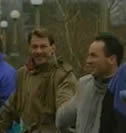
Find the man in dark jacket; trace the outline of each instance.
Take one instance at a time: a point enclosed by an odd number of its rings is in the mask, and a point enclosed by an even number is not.
[[[4,54],[2,52],[3,47],[2,49],[3,44],[2,46],[2,41],[0,37],[0,107],[1,107],[11,94],[15,89],[16,87],[16,72],[14,68],[7,63],[4,59]]]

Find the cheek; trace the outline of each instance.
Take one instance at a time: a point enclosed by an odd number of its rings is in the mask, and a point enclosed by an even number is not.
[[[102,56],[99,56],[96,61],[97,61],[98,64],[102,64],[106,61],[105,60]]]
[[[98,69],[104,66],[104,60],[100,58],[96,58],[98,59],[95,59],[93,65],[94,63],[94,67],[96,67]]]
[[[93,64],[96,65],[100,64],[101,60],[100,58],[96,58],[92,60]]]
[[[102,66],[104,66],[105,62],[105,60],[103,59],[99,59],[98,62],[99,67]]]
[[[35,54],[37,52],[35,50],[31,50],[31,54]]]
[[[103,60],[100,60],[99,64],[99,68],[106,69],[108,67],[108,63],[105,59],[101,59]]]

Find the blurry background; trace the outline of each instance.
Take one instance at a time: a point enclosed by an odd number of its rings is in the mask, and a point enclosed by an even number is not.
[[[73,66],[74,70],[78,76],[82,76],[83,72],[83,66],[85,63],[85,59],[87,55],[88,47],[95,36],[100,32],[111,32],[120,38],[123,42],[125,48],[126,36],[126,29],[125,31],[126,25],[126,0],[31,0],[0,0],[0,31],[3,38],[4,44],[4,51],[7,56],[6,57],[7,61],[15,67],[17,68],[23,64],[27,55],[27,36],[29,32],[35,27],[47,27],[53,34],[56,41],[57,51],[57,55],[63,56],[64,60],[68,61]],[[125,56],[126,59],[126,53]]]

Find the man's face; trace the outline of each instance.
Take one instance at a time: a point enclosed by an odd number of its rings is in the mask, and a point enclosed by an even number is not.
[[[87,63],[91,70],[91,72],[94,76],[99,77],[100,77],[100,78],[105,76],[109,76],[112,65],[111,67],[111,57],[106,57],[104,51],[104,45],[105,45],[103,41],[95,41],[90,45],[88,54]]]
[[[41,38],[34,35],[33,35],[31,40],[30,47],[30,52],[32,56],[35,61],[35,62],[37,65],[42,64],[48,63],[49,59],[52,57],[55,52],[55,48],[54,44],[50,45],[50,43],[48,39],[49,38],[44,37],[46,38]]]

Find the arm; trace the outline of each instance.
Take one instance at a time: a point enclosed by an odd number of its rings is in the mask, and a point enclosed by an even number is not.
[[[76,115],[76,104],[75,106],[76,102],[75,103],[76,99],[76,96],[73,97],[73,95],[74,95],[76,91],[75,92],[76,84],[77,80],[76,79],[72,72],[68,73],[63,79],[61,83],[60,81],[60,84],[58,84],[58,89],[56,93],[56,105],[57,109],[56,118],[56,125],[58,129],[68,128],[69,127],[75,125]],[[72,96],[72,100],[71,98]]]
[[[68,73],[58,81],[58,83],[56,87],[57,88],[56,91],[56,109],[57,109],[64,103],[70,100],[71,98],[72,97],[73,97],[76,91],[76,86],[77,80],[73,73],[71,72],[69,73]]]
[[[0,109],[0,133],[4,132],[11,127],[12,121],[17,119],[16,106],[15,107],[16,103],[17,99],[16,100],[16,95],[15,94],[9,98],[7,102],[6,100],[6,102]]]
[[[17,72],[13,71],[12,72],[7,74],[6,72],[2,77],[1,75],[0,82],[0,107],[1,107],[11,94],[15,89],[16,87],[16,73]]]
[[[20,115],[19,116],[20,110],[20,99],[21,101],[20,97],[21,93],[20,91],[21,91],[19,88],[15,90],[15,91],[9,98],[5,103],[0,109],[0,133],[2,133],[8,130],[12,125],[12,123],[13,121],[18,119]],[[17,81],[17,88],[21,83],[19,85],[19,81],[22,79],[18,78]],[[17,76],[20,77],[22,76]]]
[[[76,119],[76,107],[75,103],[76,99],[76,96],[74,96],[71,100],[65,103],[57,110],[56,117],[56,127],[59,129],[65,129],[70,127],[74,125],[75,125]]]

